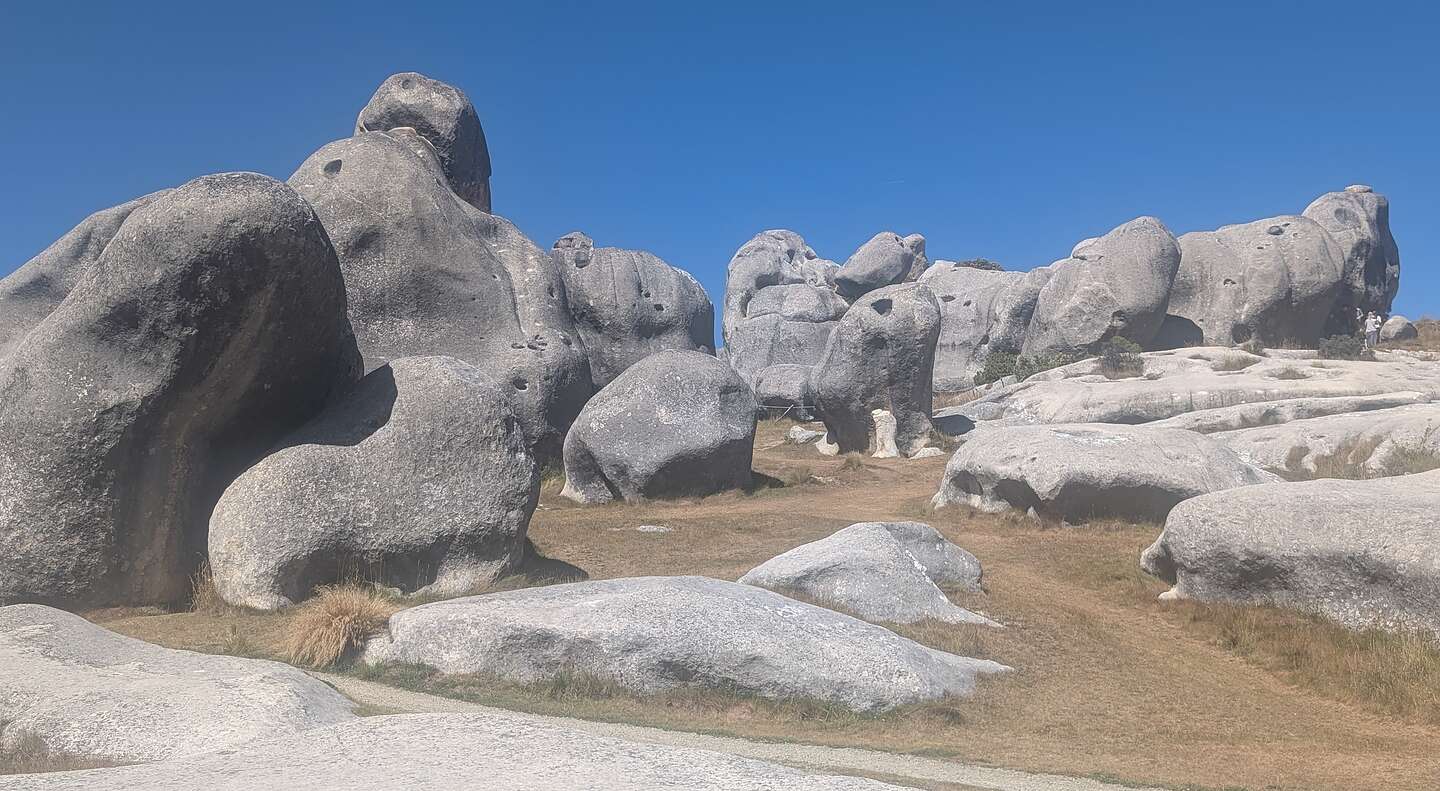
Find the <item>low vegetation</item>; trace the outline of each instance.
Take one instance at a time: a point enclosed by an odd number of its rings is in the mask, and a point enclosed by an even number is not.
[[[1104,343],[1099,360],[1098,371],[1108,379],[1118,379],[1136,377],[1144,374],[1144,360],[1141,354],[1141,347],[1129,339],[1117,336]]]
[[[315,596],[295,608],[289,619],[284,640],[283,654],[287,661],[298,665],[319,668],[332,666],[362,646],[365,640],[385,627],[390,616],[403,607],[374,586],[360,583],[347,583],[319,588]]]
[[[1357,336],[1349,335],[1337,335],[1322,339],[1318,346],[1318,354],[1322,359],[1343,360],[1374,360],[1374,353],[1365,348],[1363,339]]]
[[[1308,378],[1307,374],[1295,367],[1285,367],[1273,373],[1271,376],[1278,380],[1300,380]]]
[[[1257,337],[1253,336],[1237,346],[1240,350],[1256,356],[1264,357],[1268,356],[1266,348],[1262,341]]]
[[[1243,370],[1259,363],[1259,359],[1246,354],[1229,354],[1212,363],[1212,369],[1218,372],[1231,372]]]
[[[69,754],[51,750],[38,735],[28,731],[14,732],[11,723],[0,719],[0,776],[36,773],[70,771],[118,766],[118,762]]]
[[[1023,381],[1039,373],[1072,364],[1086,358],[1079,354],[1054,353],[1032,356],[1024,356],[1003,352],[993,352],[987,357],[983,368],[975,377],[976,386],[991,383],[1013,375],[1017,381]]]

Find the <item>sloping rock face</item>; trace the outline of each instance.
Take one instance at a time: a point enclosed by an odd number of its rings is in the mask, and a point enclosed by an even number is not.
[[[386,132],[399,128],[413,129],[430,147],[438,161],[448,183],[456,194],[482,212],[491,212],[491,162],[483,130],[474,106],[461,90],[445,83],[414,72],[394,74],[382,83],[357,118],[355,133]]]
[[[774,699],[798,698],[825,701],[859,711],[882,711],[902,704],[973,692],[977,675],[1006,671],[1004,665],[939,652],[852,617],[796,601],[756,587],[700,577],[640,577],[548,586],[445,601],[404,610],[391,618],[388,636],[373,639],[364,650],[364,660],[425,664],[445,673],[485,673],[522,683],[543,681],[563,673],[578,673],[604,679],[641,694],[653,694],[684,687],[716,688]]]
[[[819,360],[832,330],[849,305],[835,291],[836,264],[819,258],[798,234],[783,229],[759,233],[738,250],[728,265],[722,327],[727,361],[751,384],[761,369],[778,364],[814,365]]]
[[[995,626],[993,621],[952,604],[927,573],[927,568],[884,523],[860,523],[843,529],[826,538],[794,548],[759,565],[742,576],[738,583],[766,588],[784,594],[798,594],[807,599],[833,606],[870,621],[908,623],[925,620]],[[946,546],[948,559],[964,553],[978,583],[979,563],[973,556],[934,534]],[[919,538],[910,522],[902,536]]]
[[[675,349],[714,353],[714,309],[702,286],[688,273],[647,252],[594,246],[592,239],[577,231],[556,240],[552,252],[564,279],[570,312],[588,354],[592,383],[598,391],[635,362],[660,350]]]
[[[8,780],[11,791],[253,791],[258,788],[304,789],[308,791],[391,791],[402,781],[405,791],[451,791],[481,787],[489,791],[548,791],[576,787],[578,777],[589,791],[670,791],[674,789],[706,789],[710,791],[753,791],[757,789],[794,789],[798,791],[899,791],[899,787],[862,778],[815,774],[781,765],[698,749],[629,742],[519,715],[488,712],[481,714],[415,714],[368,717],[295,735],[261,741],[214,754],[155,764],[78,772],[26,775]]]
[[[937,508],[961,503],[989,513],[1013,509],[1032,511],[1039,518],[1076,522],[1109,516],[1132,520],[1160,520],[1180,501],[1206,493],[1278,480],[1273,476],[1245,462],[1225,445],[1206,436],[1183,430],[1111,425],[1064,425],[1056,426],[1022,426],[977,430],[956,452],[947,465],[941,487],[931,502]]]
[[[1171,512],[1161,537],[1142,555],[1141,568],[1175,586],[1161,597],[1275,606],[1319,613],[1351,628],[1414,629],[1440,634],[1440,523],[1435,516],[1440,506],[1440,470],[1427,473],[1367,481],[1333,480],[1271,484],[1193,498]]]
[[[4,360],[26,335],[58,306],[74,287],[84,272],[101,254],[128,216],[168,192],[164,190],[92,214],[28,262],[0,281],[0,361]]]
[[[697,352],[671,350],[657,353],[633,365],[589,401],[567,435],[564,448],[566,483],[562,495],[584,503],[705,495],[749,486],[757,410],[751,390],[733,369],[715,357]]]
[[[1267,345],[1297,342],[1312,344],[1325,335],[1326,323],[1340,296],[1345,264],[1343,250],[1322,227],[1307,217],[1281,216],[1204,232],[1187,233],[1180,237],[1181,263],[1170,298],[1169,313],[1198,329],[1201,341],[1208,345],[1228,345],[1256,338]]]
[[[216,588],[227,602],[261,610],[279,609],[305,598],[315,586],[336,582],[358,569],[387,585],[423,595],[456,596],[493,582],[523,559],[527,526],[538,496],[538,474],[504,384],[451,357],[400,358],[368,374],[347,396],[281,442],[281,448],[249,469],[226,490],[210,520],[209,557]]]
[[[1248,461],[1292,480],[1320,477],[1381,477],[1407,474],[1440,466],[1440,403],[1425,403],[1379,410],[1317,417],[1271,426],[1265,426],[1211,434]]]
[[[1304,210],[1303,215],[1317,223],[1328,232],[1340,247],[1344,260],[1343,289],[1331,327],[1331,335],[1355,330],[1353,308],[1387,314],[1398,291],[1400,267],[1398,248],[1389,228],[1389,207],[1387,198],[1364,185],[1353,185],[1342,191],[1328,193],[1319,197]]]
[[[1041,287],[1022,349],[1030,356],[1054,352],[1093,351],[1111,337],[1124,337],[1144,347],[1151,343],[1160,329],[1182,255],[1173,235],[1156,217],[1141,217],[1120,226],[1094,241],[1077,246],[1074,256],[1047,266],[1048,278]]]
[[[875,235],[846,260],[835,276],[835,288],[843,298],[852,302],[865,294],[880,288],[912,280],[911,274],[918,276],[917,260],[924,261],[925,238],[917,234],[903,238],[892,232],[886,231]]]
[[[753,389],[756,400],[764,415],[771,417],[785,417],[806,421],[814,419],[814,397],[810,382],[813,366],[779,364],[762,369],[756,374]]]
[[[305,161],[289,181],[316,210],[337,251],[348,292],[351,321],[369,371],[400,357],[438,355],[458,358],[510,383],[515,406],[533,451],[544,461],[558,458],[565,432],[592,391],[587,357],[566,305],[564,283],[553,260],[503,218],[476,210],[451,190],[429,145],[406,129],[391,134],[370,132],[326,145]]]
[[[818,413],[841,452],[863,452],[870,446],[873,429],[872,410],[888,410],[897,421],[896,442],[902,455],[911,456],[930,441],[934,354],[941,323],[939,303],[929,288],[919,283],[885,287],[862,296],[841,319],[812,375],[811,383]]]
[[[982,570],[979,560],[972,554],[947,540],[930,525],[918,522],[884,522],[879,524],[923,567],[927,576],[940,587],[960,589],[973,592],[981,590]]]
[[[1202,410],[1148,423],[1146,427],[1165,428],[1177,428],[1208,434],[1265,426],[1287,424],[1293,421],[1350,413],[1361,413],[1430,402],[1430,396],[1417,392],[1401,392],[1369,396],[1294,398],[1266,401]]]
[[[0,740],[14,740],[23,731],[39,737],[51,751],[119,762],[157,761],[225,749],[254,739],[284,736],[290,738],[307,729],[354,720],[351,702],[326,684],[282,663],[173,650],[125,637],[66,612],[39,605],[0,606],[0,722],[7,723]]]
[[[188,578],[204,548],[207,518],[225,486],[285,434],[315,414],[335,394],[359,377],[360,360],[345,312],[345,289],[333,249],[313,211],[294,190],[266,176],[238,173],[198,178],[132,212],[93,265],[86,269],[70,293],[0,365],[0,546],[0,601],[40,601],[75,605],[173,603],[189,593]]]
[[[1042,287],[1049,273],[1010,272],[978,268],[959,263],[938,262],[922,275],[919,282],[932,290],[940,301],[942,320],[934,361],[934,389],[943,392],[966,390],[974,386],[974,379],[991,353],[1019,354]]]
[[[1396,341],[1411,340],[1418,337],[1418,330],[1415,324],[1405,317],[1400,315],[1394,315],[1387,319],[1381,327],[1380,336],[1380,341]]]

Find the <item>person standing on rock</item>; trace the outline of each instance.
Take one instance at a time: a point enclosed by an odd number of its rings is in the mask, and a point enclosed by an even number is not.
[[[1364,323],[1365,337],[1365,349],[1372,349],[1377,346],[1379,339],[1379,334],[1382,323],[1380,319],[1376,313],[1372,311],[1367,316]]]

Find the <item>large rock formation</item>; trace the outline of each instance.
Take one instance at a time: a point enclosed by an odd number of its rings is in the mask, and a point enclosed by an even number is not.
[[[293,738],[303,730],[353,720],[352,703],[328,685],[286,665],[274,662],[172,650],[114,633],[76,615],[39,605],[0,606],[0,743],[1,747],[25,734],[36,736],[53,752],[121,763],[163,760],[223,750],[258,738]]]
[[[834,290],[836,264],[819,258],[800,236],[790,231],[776,230],[759,233],[738,250],[728,265],[722,327],[727,361],[751,384],[761,369],[778,364],[814,365],[820,358],[830,334],[848,306]]]
[[[1143,555],[1140,563],[1147,572],[1175,585],[1161,597],[1275,606],[1319,613],[1352,628],[1424,630],[1440,636],[1440,527],[1435,515],[1440,507],[1440,472],[1364,481],[1330,480],[1262,485],[1194,498],[1173,509],[1159,538]]]
[[[491,162],[483,130],[474,107],[464,93],[455,87],[413,72],[393,74],[381,84],[357,118],[355,133],[386,132],[399,128],[413,129],[428,145],[438,160],[447,181],[455,193],[482,212],[491,212]]]
[[[1340,247],[1344,260],[1341,293],[1327,334],[1349,333],[1357,329],[1353,320],[1355,308],[1387,315],[1398,290],[1400,265],[1398,249],[1389,227],[1389,207],[1387,198],[1364,185],[1352,185],[1343,191],[1327,193],[1316,199],[1302,213],[1326,230]]]
[[[754,375],[753,390],[757,403],[767,417],[775,418],[786,417],[792,419],[809,421],[814,419],[814,397],[810,380],[813,366],[792,364],[777,364],[762,369]]]
[[[954,262],[938,261],[921,276],[919,282],[931,289],[940,301],[942,320],[935,353],[934,386],[936,391],[958,391],[973,388],[975,376],[984,368],[986,359],[993,353],[1019,354],[1042,287],[1048,278],[1048,272],[1011,272],[980,268]]]
[[[204,548],[209,513],[226,485],[285,434],[309,418],[359,375],[360,360],[345,312],[345,289],[333,249],[313,211],[294,190],[266,176],[240,173],[200,177],[134,211],[67,296],[0,364],[0,563],[0,601],[26,600],[78,604],[175,602],[189,592],[188,578]]]
[[[756,421],[756,404],[749,387],[732,368],[713,356],[696,352],[672,350],[655,354],[631,366],[589,401],[571,428],[564,444],[565,496],[584,503],[700,495],[747,487],[751,482],[751,464]]]
[[[387,635],[370,640],[363,653],[364,660],[424,664],[446,673],[485,673],[524,683],[545,681],[561,674],[592,675],[644,695],[687,687],[712,688],[776,699],[814,699],[861,711],[880,711],[909,703],[972,693],[978,675],[1006,671],[1006,666],[937,651],[860,620],[755,587],[701,577],[639,577],[548,586],[438,602],[404,610],[392,617]]]
[[[553,260],[505,219],[474,209],[451,190],[429,145],[407,129],[391,133],[370,132],[326,145],[304,162],[289,181],[312,204],[334,243],[345,276],[351,319],[369,371],[399,357],[441,355],[458,358],[510,383],[515,406],[532,448],[543,461],[557,458],[564,433],[592,391],[587,359],[566,304],[564,283]]]
[[[1418,329],[1414,323],[1404,316],[1400,315],[1394,315],[1387,318],[1380,330],[1380,340],[1385,342],[1411,340],[1418,337]]]
[[[1030,274],[1043,279],[1022,350],[1029,356],[1056,352],[1095,351],[1104,341],[1121,336],[1145,347],[1155,338],[1165,317],[1172,284],[1181,260],[1181,252],[1172,233],[1155,217],[1141,217],[1117,227],[1103,236],[1077,245],[1071,256]]]
[[[916,264],[925,260],[925,238],[918,233],[904,238],[892,232],[887,231],[877,234],[859,248],[835,274],[835,286],[840,295],[852,302],[865,294],[880,288],[916,279],[925,266]]]
[[[1215,231],[1187,233],[1180,237],[1181,265],[1171,292],[1166,333],[1158,345],[1175,347],[1190,343],[1228,345],[1256,338],[1268,346],[1296,342],[1312,344],[1325,334],[1326,322],[1338,301],[1345,264],[1342,250],[1326,230],[1307,217],[1283,216],[1223,227]]]
[[[1200,434],[1179,429],[1155,429],[1143,426],[1079,425],[991,427],[972,433],[947,464],[941,487],[931,503],[937,508],[961,503],[989,513],[1018,508],[1044,519],[1079,522],[1094,518],[1115,517],[1132,520],[1161,520],[1178,502],[1201,494],[1278,480],[1273,476],[1249,464],[1222,443]]]
[[[1360,478],[1404,475],[1440,466],[1440,403],[1424,403],[1392,408],[1314,417],[1276,425],[1254,427],[1211,434],[1212,438],[1224,443],[1247,461],[1291,479],[1324,478]]]
[[[888,523],[860,523],[843,529],[823,539],[796,547],[751,569],[737,581],[832,606],[873,622],[913,623],[924,620],[994,626],[993,621],[952,604],[928,573],[928,567],[916,553],[925,554],[935,566],[961,567],[973,573],[973,582],[966,587],[977,587],[981,569],[975,557],[941,538],[931,527],[917,523],[896,523],[901,529],[893,531]],[[932,535],[927,541],[917,530],[922,527]],[[910,541],[925,545],[912,553]],[[941,556],[948,562],[936,563]]]
[[[881,409],[891,412],[897,422],[896,442],[901,453],[909,457],[927,444],[931,433],[932,375],[936,342],[940,331],[940,307],[932,291],[921,283],[883,287],[860,298],[845,314],[831,336],[811,379],[818,413],[841,452],[864,452],[870,445],[873,432],[872,410]]]
[[[660,350],[675,349],[714,353],[714,309],[702,286],[688,273],[647,252],[594,246],[592,239],[576,231],[555,241],[552,252],[564,279],[570,312],[588,354],[592,382],[597,391],[634,363]]]
[[[162,190],[92,214],[28,262],[0,281],[0,361],[4,360],[26,335],[58,306],[74,287],[88,267],[97,259],[131,213],[165,194]]]
[[[370,373],[339,402],[281,441],[279,450],[250,468],[228,488],[213,512],[209,533],[210,563],[218,592],[229,603],[267,611],[305,598],[316,585],[335,582],[356,571],[406,592],[440,596],[465,594],[492,582],[523,559],[527,525],[538,495],[538,471],[508,400],[507,385],[452,357],[401,358]]]
[[[1368,396],[1310,397],[1287,398],[1199,410],[1148,423],[1146,427],[1167,428],[1179,428],[1206,434],[1265,426],[1272,426],[1313,418],[1350,413],[1361,413],[1430,402],[1431,396],[1417,392],[1398,392]]]

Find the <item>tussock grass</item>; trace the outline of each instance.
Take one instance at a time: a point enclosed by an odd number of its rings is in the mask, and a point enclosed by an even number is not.
[[[318,588],[315,596],[295,608],[287,625],[283,645],[283,655],[290,663],[317,668],[332,666],[362,646],[366,639],[385,627],[390,616],[403,607],[372,586],[351,583]]]
[[[1230,354],[1212,363],[1212,370],[1219,372],[1231,372],[1243,370],[1260,362],[1260,359],[1242,354]]]
[[[120,766],[119,762],[98,758],[70,754],[51,750],[38,735],[28,731],[10,732],[10,722],[0,719],[0,776],[7,775],[69,771]]]
[[[844,460],[841,465],[840,469],[844,471],[856,471],[866,469],[866,464],[862,454],[852,452],[844,455]]]
[[[1272,378],[1279,380],[1299,380],[1306,379],[1309,377],[1302,371],[1293,367],[1286,367],[1272,374]]]
[[[223,599],[216,588],[211,567],[207,560],[191,576],[191,591],[190,611],[199,614],[217,616],[224,616],[242,614],[248,612],[247,608],[232,605]]]
[[[1361,480],[1415,474],[1440,469],[1440,458],[1427,449],[1429,436],[1428,431],[1424,438],[1414,446],[1397,445],[1386,454],[1378,467],[1371,467],[1369,463],[1386,437],[1382,435],[1364,436],[1353,438],[1339,445],[1332,453],[1316,456],[1314,460],[1315,473],[1310,473],[1301,466],[1306,455],[1304,447],[1293,447],[1288,457],[1286,476],[1295,479],[1338,479]]]

